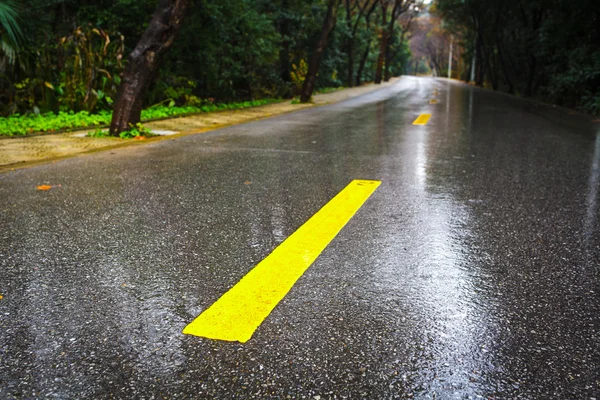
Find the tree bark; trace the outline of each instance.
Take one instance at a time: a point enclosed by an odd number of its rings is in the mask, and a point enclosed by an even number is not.
[[[383,76],[383,68],[385,60],[385,55],[387,47],[388,38],[387,35],[388,31],[385,27],[387,22],[387,16],[388,2],[385,0],[381,0],[382,24],[379,30],[379,52],[377,61],[376,66],[376,70],[374,82],[376,84],[380,84],[382,80]]]
[[[348,61],[347,70],[347,86],[352,88],[353,84],[353,71],[354,59],[353,55],[354,39],[354,32],[352,29],[352,22],[351,18],[352,10],[353,9],[350,4],[350,0],[346,0],[346,23],[348,31],[351,32],[350,36],[347,42],[347,63]]]
[[[416,14],[412,13],[409,18],[405,25],[401,25],[402,32],[401,35],[399,45],[399,50],[401,50],[406,37],[406,34],[409,30],[415,15]],[[391,78],[391,72],[387,66],[387,60],[386,65],[384,77],[384,81],[388,82]],[[407,65],[405,64],[403,69],[403,73],[406,74],[407,70]],[[390,58],[391,60],[397,52],[393,53]],[[398,14],[399,17],[402,13]]]
[[[525,94],[525,96],[530,97],[534,94],[534,84],[536,77],[536,69],[537,61],[536,57],[531,53],[528,58],[528,73]]]
[[[497,35],[497,49],[502,69],[506,83],[508,86],[508,93],[510,94],[514,94],[514,88],[506,63],[504,56],[504,53],[502,43],[499,35]]]
[[[389,35],[388,38],[384,55],[384,62],[383,81],[386,82],[390,80],[391,76],[391,72],[389,67],[391,62],[392,55],[391,54],[391,47],[389,43],[392,36]]]
[[[361,86],[362,76],[370,50],[371,41],[370,39],[367,43],[360,62],[358,70],[356,74],[356,86]],[[375,0],[371,6],[371,7],[367,13],[365,18],[367,30],[370,28],[370,17],[374,10],[379,0]]]
[[[390,80],[391,76],[390,65],[392,56],[390,47],[390,42],[393,37],[394,33],[395,24],[400,15],[405,11],[401,7],[405,0],[395,0],[394,6],[391,17],[388,27],[387,37],[387,41],[384,56],[384,81],[386,82]]]
[[[484,83],[485,68],[483,62],[483,58],[482,53],[481,46],[482,45],[478,44],[476,52],[476,72],[475,85],[479,87],[483,87]]]
[[[140,122],[144,96],[155,77],[163,56],[170,48],[184,20],[190,1],[186,0],[159,0],[158,4],[147,29],[128,58],[128,62],[123,75],[114,107],[110,130],[110,134],[116,136],[121,132],[130,129],[130,126]]]
[[[368,43],[366,47],[362,56],[356,76],[356,86],[360,86],[362,82],[362,73],[363,73],[370,50],[370,44]]]
[[[384,76],[386,81],[389,80],[389,65],[391,60],[390,47],[390,42],[393,36],[395,22],[401,14],[407,10],[412,1],[402,0],[393,0],[393,6],[390,18],[389,23],[386,22],[387,18],[387,10],[391,0],[380,0],[382,15],[382,24],[380,38],[380,45],[379,54],[376,67],[375,82],[373,83],[380,84]]]
[[[482,36],[481,32],[478,27],[477,35],[476,52],[476,77],[475,82],[476,86],[483,87],[484,81],[485,72],[485,68],[483,60],[483,51]]]
[[[310,59],[306,76],[303,85],[300,100],[303,103],[308,102],[311,98],[321,58],[322,55],[328,43],[329,36],[335,27],[337,16],[337,11],[339,4],[339,0],[329,0],[327,12],[326,16],[319,39]]]
[[[286,15],[280,17],[279,24],[279,33],[282,38],[281,47],[279,54],[280,66],[280,77],[286,84],[291,82],[291,72],[290,49],[290,36],[289,17]],[[289,9],[289,0],[281,0],[281,12],[288,11]]]
[[[369,0],[362,6],[361,5],[359,0],[355,0],[354,6],[350,6],[350,0],[346,0],[346,20],[347,28],[350,33],[347,44],[348,65],[347,72],[347,86],[351,88],[354,84],[354,43],[359,24],[366,9],[370,7]],[[357,5],[359,9],[359,13],[353,25],[351,20],[352,12]],[[376,5],[377,0],[373,0],[373,6]]]

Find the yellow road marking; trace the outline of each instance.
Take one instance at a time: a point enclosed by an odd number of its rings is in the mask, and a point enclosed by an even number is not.
[[[429,102],[429,104],[437,104],[438,102],[438,100],[436,99],[431,99]]]
[[[428,122],[431,116],[431,114],[420,114],[418,118],[413,122],[413,125],[426,125]]]
[[[203,337],[228,341],[238,341],[243,343],[249,340],[254,332],[275,307],[285,296],[297,281],[379,186],[381,181],[354,180],[289,237],[218,300],[193,321],[183,329],[183,333]]]

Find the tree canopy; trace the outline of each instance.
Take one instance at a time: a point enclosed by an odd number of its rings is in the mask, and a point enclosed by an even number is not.
[[[303,100],[309,100],[312,90],[360,84],[369,81],[378,82],[403,73],[431,73],[447,77],[449,48],[454,44],[452,76],[483,86],[525,96],[530,96],[600,115],[600,9],[593,0],[536,0],[525,2],[514,0],[435,0],[430,7],[418,0],[196,0],[189,2],[177,35],[171,35],[155,71],[149,71],[139,106],[143,108],[158,104],[170,106],[202,106],[220,103],[300,96],[304,85]],[[130,56],[149,27],[160,0],[0,0],[0,115],[57,112],[109,112],[114,108],[126,67],[132,63]]]
[[[464,50],[462,58],[461,79],[474,80],[476,84],[526,96],[533,96],[561,105],[578,108],[593,114],[600,114],[600,8],[595,0],[532,0],[528,1],[508,0],[436,0],[435,5],[437,14],[442,17],[446,32],[457,38]]]
[[[197,0],[191,2],[183,24],[148,88],[143,100],[144,107],[159,103],[181,105],[241,101],[265,98],[288,98],[299,95],[308,72],[310,58],[322,36],[323,25],[330,0]],[[0,113],[4,115],[66,111],[82,111],[94,112],[112,109],[130,55],[147,28],[159,1],[155,0],[13,0],[4,2],[17,12],[7,15],[18,24],[0,25],[0,31],[14,36],[19,29],[22,34],[21,46],[15,51],[12,63],[0,62]],[[374,79],[379,48],[379,38],[385,16],[389,25],[393,4],[387,15],[368,11],[381,3],[413,4],[413,0],[334,0],[336,21],[326,39],[314,83],[316,89],[349,85]],[[395,26],[389,47],[388,69],[395,75],[402,72],[409,56],[407,41],[402,38],[402,26]],[[6,61],[10,55],[4,47],[0,51],[0,61]]]

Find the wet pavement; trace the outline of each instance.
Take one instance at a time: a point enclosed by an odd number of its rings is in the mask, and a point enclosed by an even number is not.
[[[153,398],[373,398],[600,399],[600,125],[586,116],[441,79],[404,77],[391,87],[340,103],[197,135],[83,156],[0,174],[0,399]],[[246,343],[216,341],[181,334],[183,328],[224,293],[353,179],[381,179],[382,184]],[[422,112],[433,114],[427,126],[411,125]],[[48,192],[35,189],[42,184],[53,186]]]

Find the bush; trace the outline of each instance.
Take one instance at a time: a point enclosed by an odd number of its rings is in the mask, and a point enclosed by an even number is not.
[[[111,122],[112,112],[108,111],[102,111],[96,114],[91,114],[87,111],[73,112],[66,112],[62,111],[58,113],[30,114],[25,115],[15,114],[5,118],[0,118],[0,135],[9,136],[30,134],[36,132],[50,132],[62,130],[70,130],[78,128],[83,128],[107,126]],[[263,99],[259,100],[225,104],[208,104],[200,107],[192,106],[173,107],[165,106],[156,106],[142,111],[142,121],[216,111],[242,109],[278,102],[278,99]]]

